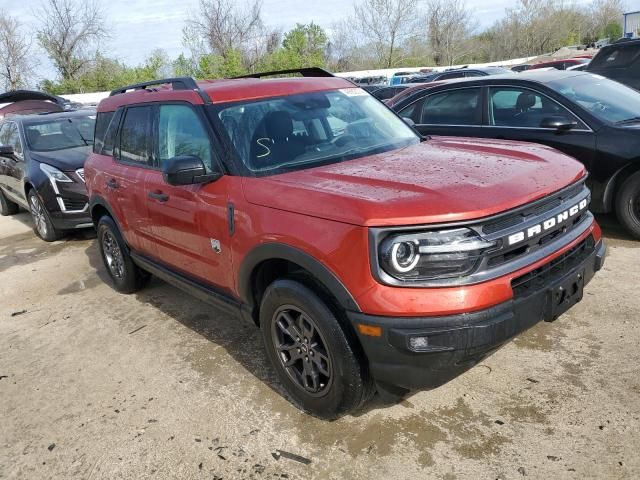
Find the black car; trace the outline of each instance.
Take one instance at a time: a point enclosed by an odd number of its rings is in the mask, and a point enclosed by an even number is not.
[[[84,163],[92,148],[95,122],[95,112],[88,110],[73,111],[4,117],[0,125],[0,213],[5,216],[16,213],[20,206],[30,211],[33,217],[35,233],[45,241],[56,241],[67,230],[93,226],[88,211],[88,200],[84,179]]]
[[[598,212],[615,211],[622,224],[636,237],[640,239],[640,93],[619,83],[588,72],[554,71],[524,72],[517,75],[499,76],[454,81],[434,86],[424,85],[416,88],[391,107],[402,116],[412,120],[420,133],[427,135],[446,135],[517,140],[542,143],[567,153],[585,164],[590,173],[589,181],[593,196],[592,209]]]
[[[603,47],[594,57],[586,68],[586,71],[612,79],[629,86],[640,91],[640,39],[622,39],[614,43]]]
[[[394,97],[399,93],[412,86],[413,85],[407,84],[403,84],[401,85],[387,86],[383,86],[372,90],[368,90],[371,95],[380,100],[387,100]]]
[[[511,70],[501,67],[480,67],[478,68],[466,68],[454,69],[438,72],[434,72],[424,75],[415,77],[409,80],[407,83],[425,83],[462,78],[481,77],[494,75],[509,74],[516,73]]]

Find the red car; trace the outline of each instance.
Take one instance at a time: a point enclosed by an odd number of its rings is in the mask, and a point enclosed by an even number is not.
[[[376,99],[349,82],[317,69],[302,69],[303,78],[244,78],[198,82],[188,78],[161,80],[118,89],[98,106],[95,148],[84,169],[102,258],[117,290],[130,293],[140,289],[151,273],[221,308],[255,322],[262,331],[267,356],[294,404],[317,416],[332,419],[363,404],[375,391],[395,400],[413,390],[435,388],[472,367],[521,332],[542,320],[553,321],[582,298],[584,286],[602,266],[605,250],[599,228],[589,210],[584,166],[551,148],[523,143],[442,137],[425,140]]]
[[[576,57],[574,58],[561,60],[557,60],[540,63],[535,64],[530,66],[529,70],[544,68],[554,68],[558,70],[565,70],[570,67],[580,65],[586,64],[590,62],[590,58],[580,57]]]

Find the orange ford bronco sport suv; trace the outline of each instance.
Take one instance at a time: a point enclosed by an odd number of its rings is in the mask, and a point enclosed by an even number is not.
[[[153,274],[201,298],[253,321],[261,328],[267,355],[293,403],[314,415],[331,419],[360,406],[376,390],[384,397],[397,399],[413,390],[435,388],[469,369],[518,334],[542,320],[552,321],[583,298],[583,288],[602,266],[605,251],[600,229],[588,209],[590,194],[585,185],[584,166],[549,147],[505,141],[441,137],[421,138],[386,106],[353,84],[319,69],[302,69],[303,78],[265,78],[267,74],[246,78],[197,82],[189,78],[166,79],[122,88],[100,103],[97,116],[95,148],[85,167],[92,216],[98,231],[98,246],[117,291],[133,293]]]

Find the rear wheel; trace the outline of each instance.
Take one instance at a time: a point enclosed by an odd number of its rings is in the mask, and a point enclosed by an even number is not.
[[[640,172],[637,172],[625,180],[618,193],[616,200],[616,212],[619,220],[635,238],[640,239]]]
[[[34,189],[31,189],[28,194],[30,210],[34,224],[34,231],[43,241],[52,242],[61,238],[61,232],[55,228],[52,222],[48,211]]]
[[[18,213],[19,208],[17,204],[6,198],[5,194],[4,194],[0,188],[0,215],[5,216],[13,215]]]
[[[267,354],[281,382],[296,406],[320,418],[331,420],[356,408],[366,401],[372,391],[365,364],[328,305],[313,291],[298,281],[291,279],[281,279],[271,284],[265,292],[260,310],[261,329]]]
[[[115,223],[111,217],[107,216],[103,216],[98,223],[97,234],[100,252],[106,269],[110,276],[117,291],[128,294],[133,293],[141,289],[147,282],[150,277],[150,274],[139,268],[133,261]]]

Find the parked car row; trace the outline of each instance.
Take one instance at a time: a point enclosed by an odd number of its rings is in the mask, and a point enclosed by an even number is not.
[[[549,146],[509,141],[507,133],[488,138],[453,137],[457,127],[505,129],[544,129],[557,136],[576,135],[575,148],[584,150],[584,136],[599,144],[599,111],[620,108],[616,101],[604,109],[592,105],[580,82],[561,76],[519,84],[515,75],[468,79],[436,86],[416,85],[391,104],[407,122],[365,91],[321,69],[308,68],[212,82],[175,78],[121,87],[100,103],[95,114],[95,139],[84,169],[89,216],[97,231],[100,254],[115,289],[126,294],[142,289],[152,274],[224,310],[255,323],[260,328],[268,358],[293,403],[313,415],[331,420],[362,405],[377,391],[383,398],[396,400],[414,390],[436,388],[474,366],[517,335],[541,321],[553,321],[582,299],[585,286],[603,266],[606,251],[600,230],[590,210],[587,166],[596,180],[601,165],[596,158],[585,165]],[[75,174],[63,166],[29,158],[45,176],[56,200],[66,196],[65,181]],[[63,113],[9,119],[30,151],[41,139],[27,139],[30,123]],[[52,144],[70,134],[75,118],[70,116],[57,127],[40,132]],[[600,121],[623,136],[625,128]],[[564,89],[575,91],[574,107]],[[624,87],[615,88],[615,95],[626,96]],[[295,71],[304,78],[282,77]],[[78,126],[78,138],[90,142]],[[426,137],[420,131],[447,135]],[[33,185],[33,195],[44,195]]]

